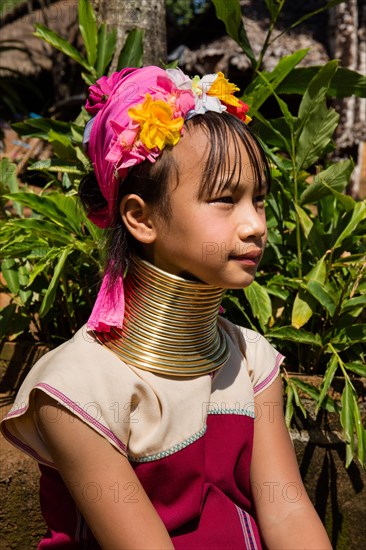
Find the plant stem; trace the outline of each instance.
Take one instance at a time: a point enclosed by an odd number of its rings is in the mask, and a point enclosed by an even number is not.
[[[263,61],[264,56],[267,50],[270,43],[270,39],[272,35],[275,26],[278,18],[286,1],[287,0],[280,0],[278,10],[273,19],[272,17],[271,20],[269,28],[262,48],[255,68],[256,71],[259,71]]]
[[[293,172],[294,195],[293,199],[296,206],[298,206],[298,176],[296,164],[295,142],[293,130],[291,133],[291,156]],[[300,219],[296,208],[295,207],[296,227],[296,242],[297,250],[298,272],[298,276],[302,279],[302,261],[301,238],[301,234]]]
[[[341,369],[345,379],[350,385],[353,389],[354,391],[355,389],[348,374],[346,369],[344,363],[339,355],[332,345],[332,344],[329,343],[328,346],[331,350],[333,354],[337,357],[338,363]]]

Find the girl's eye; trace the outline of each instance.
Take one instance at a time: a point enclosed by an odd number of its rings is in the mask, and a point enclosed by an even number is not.
[[[233,198],[230,196],[222,196],[224,197],[219,197],[215,198],[210,201],[212,203],[217,203],[232,204],[233,202]]]
[[[259,195],[254,198],[254,202],[257,204],[264,205],[266,197],[265,195]]]

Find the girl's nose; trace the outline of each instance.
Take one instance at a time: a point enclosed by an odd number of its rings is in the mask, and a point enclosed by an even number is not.
[[[246,211],[241,219],[238,230],[238,237],[244,241],[252,237],[259,238],[263,238],[266,234],[266,222],[265,213],[262,209],[258,211],[254,206],[249,210],[251,211],[246,210]]]

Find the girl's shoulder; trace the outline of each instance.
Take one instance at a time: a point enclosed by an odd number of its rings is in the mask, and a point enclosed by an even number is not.
[[[219,326],[223,329],[227,336],[231,347],[231,355],[239,354],[244,357],[244,363],[253,387],[254,394],[258,394],[271,384],[278,374],[280,365],[285,358],[264,336],[257,332],[248,328],[239,326],[220,316],[219,319]]]
[[[32,368],[20,387],[12,407],[6,416],[1,426],[4,436],[17,446],[43,464],[52,465],[50,455],[39,434],[34,420],[35,410],[35,392],[39,390],[46,394],[61,406],[59,414],[65,409],[78,417],[105,438],[122,453],[126,455],[126,442],[128,438],[130,418],[133,413],[133,396],[137,393],[138,377],[129,367],[122,368],[120,359],[98,343],[91,332],[84,326],[71,339],[44,355]]]

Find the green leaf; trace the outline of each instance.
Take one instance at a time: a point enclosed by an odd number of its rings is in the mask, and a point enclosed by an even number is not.
[[[56,156],[62,159],[69,161],[75,161],[76,159],[75,149],[72,144],[70,139],[67,135],[58,133],[50,129],[48,141],[51,143],[54,152]]]
[[[354,394],[354,423],[357,437],[358,445],[358,458],[360,463],[363,468],[366,466],[365,461],[366,444],[365,437],[365,430],[362,424],[361,413],[358,405],[356,396]]]
[[[333,354],[327,366],[320,389],[320,393],[318,397],[315,412],[317,414],[323,402],[323,401],[327,394],[330,384],[331,384],[338,366],[338,360],[337,356]]]
[[[351,371],[356,374],[363,377],[366,377],[366,367],[365,363],[351,362],[349,363],[345,363],[345,365],[346,369]]]
[[[18,180],[16,176],[16,164],[11,162],[8,158],[4,157],[0,160],[0,190],[1,194],[8,192],[13,193],[19,191],[19,187]],[[23,210],[19,204],[13,201],[13,206],[15,213],[19,216],[23,216]],[[0,202],[3,202],[1,198],[0,197]]]
[[[289,430],[291,423],[291,422],[293,415],[293,397],[294,393],[292,385],[289,383],[287,383],[286,390],[286,400],[285,419],[286,425]]]
[[[329,190],[329,191],[337,200],[338,203],[340,203],[346,212],[352,211],[354,209],[356,202],[352,197],[343,193],[341,193],[332,188],[327,185],[324,186]]]
[[[28,282],[28,287],[32,285],[33,282],[39,274],[45,272],[48,267],[52,264],[55,259],[59,256],[60,250],[59,248],[52,248],[37,264],[33,266],[33,270],[31,271],[30,276]]]
[[[366,218],[366,202],[357,202],[353,211],[351,219],[347,225],[338,237],[336,241],[333,246],[333,250],[334,249],[340,246],[344,240],[351,235],[355,230],[361,221],[364,221]]]
[[[98,36],[97,31],[96,17],[92,6],[88,0],[79,0],[78,7],[78,15],[79,27],[84,43],[89,65],[94,66],[97,58],[97,40]]]
[[[16,164],[12,162],[7,158],[5,157],[0,160],[0,181],[11,193],[19,191],[18,181],[16,177]]]
[[[98,52],[96,65],[97,79],[104,75],[105,72],[112,59],[116,46],[117,31],[115,27],[108,32],[107,31],[107,27],[105,23],[102,23],[99,29],[98,36]]]
[[[263,330],[267,324],[272,315],[272,306],[270,298],[266,289],[257,282],[253,280],[252,284],[245,288],[244,289],[244,293],[251,307],[253,315],[258,319]]]
[[[269,294],[277,297],[284,301],[285,301],[289,298],[290,294],[288,291],[282,288],[272,284],[270,280],[267,285],[267,291]]]
[[[38,195],[32,192],[20,192],[4,196],[11,200],[15,200],[24,206],[27,206],[36,212],[45,216],[46,219],[51,220],[57,224],[71,231],[74,231],[74,222],[70,224],[63,211],[56,205],[54,200],[52,200],[52,195]],[[62,197],[62,199],[71,200],[71,197]],[[61,199],[61,195],[57,193],[57,197]]]
[[[298,216],[300,224],[304,234],[304,237],[308,240],[312,250],[317,256],[322,256],[324,252],[324,244],[322,239],[321,228],[319,224],[316,219],[313,221],[305,210],[301,208],[297,203],[293,203],[293,207],[294,207]]]
[[[256,135],[260,136],[262,142],[282,150],[284,148],[290,155],[291,151],[291,132],[283,116],[275,119],[268,119],[255,109],[251,109],[251,114],[255,116],[254,131]]]
[[[327,270],[325,260],[325,255],[318,260],[318,261],[315,265],[308,273],[305,277],[305,280],[308,281],[314,280],[320,282],[320,283],[324,283],[326,279]]]
[[[282,58],[272,72],[265,72],[261,73],[271,85],[271,89],[263,82],[263,78],[259,76],[253,80],[249,86],[245,90],[243,97],[246,103],[257,112],[261,106],[271,94],[273,89],[275,91],[280,84],[293,69],[307,54],[309,50],[307,49],[303,49]]]
[[[53,31],[40,24],[35,24],[36,31],[32,34],[35,36],[43,40],[66,55],[71,58],[82,66],[88,71],[92,73],[93,72],[93,68],[80,54],[77,49],[72,46],[69,42],[58,35]]]
[[[311,384],[310,384],[299,379],[300,378],[292,377],[292,382],[304,392],[308,395],[314,400],[316,401],[318,398],[320,392],[319,391],[316,387]]]
[[[307,418],[307,412],[303,405],[297,390],[296,385],[294,385],[293,389],[295,402],[296,404],[300,409],[305,418]]]
[[[44,140],[48,141],[48,138],[50,130],[53,130],[58,133],[65,134],[71,137],[70,128],[70,124],[62,121],[58,121],[53,119],[43,118],[31,118],[18,123],[15,123],[11,126],[22,136],[33,137],[37,137]]]
[[[275,90],[270,81],[266,78],[265,73],[259,73],[259,76],[265,83],[268,89],[275,98],[280,108],[287,126],[292,130],[294,125],[295,120],[296,120],[290,112],[286,103],[277,95]],[[261,117],[262,124],[266,120]],[[256,116],[258,119],[258,113],[256,108]],[[288,149],[290,150],[290,146]]]
[[[53,193],[48,196],[49,200],[53,202],[59,210],[63,213],[64,217],[67,221],[67,223],[73,230],[77,235],[82,235],[82,225],[87,219],[86,213],[82,207],[80,201],[76,195],[66,195],[59,193]]]
[[[68,244],[73,243],[74,239],[70,232],[65,230],[58,225],[43,219],[29,218],[14,220],[14,228],[21,228],[28,231],[33,235],[36,235],[44,239],[49,239],[50,241],[64,244]]]
[[[72,162],[68,161],[64,161],[60,159],[46,159],[44,160],[36,161],[29,166],[27,170],[33,171],[38,170],[36,171],[59,172],[68,173],[80,175],[84,175],[85,172],[81,169],[82,167],[80,163]]]
[[[345,97],[349,97],[354,95],[362,98],[366,97],[366,76],[346,68],[339,67],[331,81],[327,93],[327,97],[335,97],[340,98]],[[314,66],[310,67],[295,68],[278,86],[277,93],[282,94],[296,94],[303,95],[309,83],[319,71],[321,67]]]
[[[63,268],[66,260],[71,250],[67,247],[62,250],[62,251],[54,271],[54,273],[49,286],[43,299],[42,303],[40,307],[39,314],[41,318],[47,314],[54,302],[59,281],[62,274]]]
[[[275,329],[273,329],[267,333],[268,337],[277,339],[290,341],[300,343],[308,344],[322,347],[322,342],[319,334],[313,334],[306,331],[302,329],[297,329],[292,326],[285,326]]]
[[[251,62],[253,67],[255,66],[256,62],[255,56],[251,46],[245,29],[239,0],[212,0],[215,8],[217,18],[221,20],[225,25],[228,35],[236,41],[241,47]]]
[[[362,296],[357,296],[347,300],[343,302],[342,306],[341,311],[342,314],[351,312],[353,309],[357,309],[360,307],[364,307],[362,308],[366,309],[366,295],[360,295]]]
[[[326,64],[311,81],[306,91],[300,104],[298,116],[299,127],[296,132],[296,163],[298,171],[314,164],[323,153],[330,142],[339,118],[339,115],[332,109],[327,109],[326,104],[326,93],[331,80],[337,69],[337,61],[333,60]]]
[[[366,324],[358,324],[354,325],[349,325],[336,331],[333,335],[329,336],[331,343],[336,344],[351,345],[357,343],[361,343],[366,341]]]
[[[12,294],[17,295],[20,287],[18,270],[19,268],[19,264],[15,260],[11,259],[2,260],[1,268],[2,274],[9,289]]]
[[[315,297],[318,302],[326,309],[331,318],[333,316],[336,309],[336,305],[330,295],[326,286],[320,282],[315,280],[310,280],[306,287],[307,291],[311,293],[311,295]]]
[[[295,203],[294,202],[294,206],[300,222],[305,238],[308,238],[311,231],[313,227],[313,223],[311,219],[307,213],[300,206]]]
[[[132,29],[129,33],[123,48],[118,59],[117,70],[127,67],[137,67],[137,68],[142,66],[143,50],[143,37],[144,31],[141,29]],[[134,93],[132,87],[131,89],[131,93]],[[133,83],[131,85],[133,88]]]
[[[266,5],[271,17],[271,21],[275,21],[281,9],[281,3],[275,0],[265,0]]]
[[[319,110],[313,113],[314,116],[304,125],[298,139],[296,151],[296,161],[298,172],[302,169],[306,169],[318,161],[322,156],[331,142],[333,134],[337,126],[339,119],[339,114],[331,108],[326,111]]]
[[[291,322],[292,326],[298,329],[305,325],[309,321],[313,314],[314,309],[315,309],[311,303],[311,299],[309,299],[309,295],[303,290],[305,289],[300,289],[296,296],[293,304],[291,318]]]
[[[247,314],[244,307],[243,306],[237,296],[233,296],[232,294],[226,294],[224,298],[224,307],[227,307],[226,304],[233,304],[236,309],[240,311],[240,312],[245,318],[250,326],[252,330],[256,331],[256,328],[249,316]]]
[[[348,444],[346,450],[346,468],[351,463],[353,458],[354,440],[354,406],[353,389],[348,380],[345,378],[345,386],[341,398],[342,409],[341,410],[340,417],[341,425],[342,425],[346,440]]]
[[[19,282],[20,284],[19,297],[23,305],[25,305],[29,301],[33,294],[34,293],[30,290],[24,290],[27,286],[29,278],[29,270],[28,266],[29,264],[27,261],[27,265],[21,265],[19,268]]]
[[[325,281],[326,273],[325,256],[322,256],[316,264],[304,278],[307,283],[306,288],[300,288],[295,298],[292,310],[291,323],[296,328],[300,328],[308,322],[312,316],[316,306],[316,302],[312,298],[313,294],[308,286],[311,281],[322,283]],[[300,220],[306,220],[307,216],[303,210],[299,207],[297,207],[297,212],[298,210],[302,217]]]
[[[354,168],[354,163],[352,159],[348,160],[340,161],[331,165],[325,170],[319,173],[314,177],[314,181],[305,189],[300,198],[300,202],[302,205],[314,202],[329,194],[329,189],[330,187],[340,192],[344,190],[348,183],[352,172]]]

